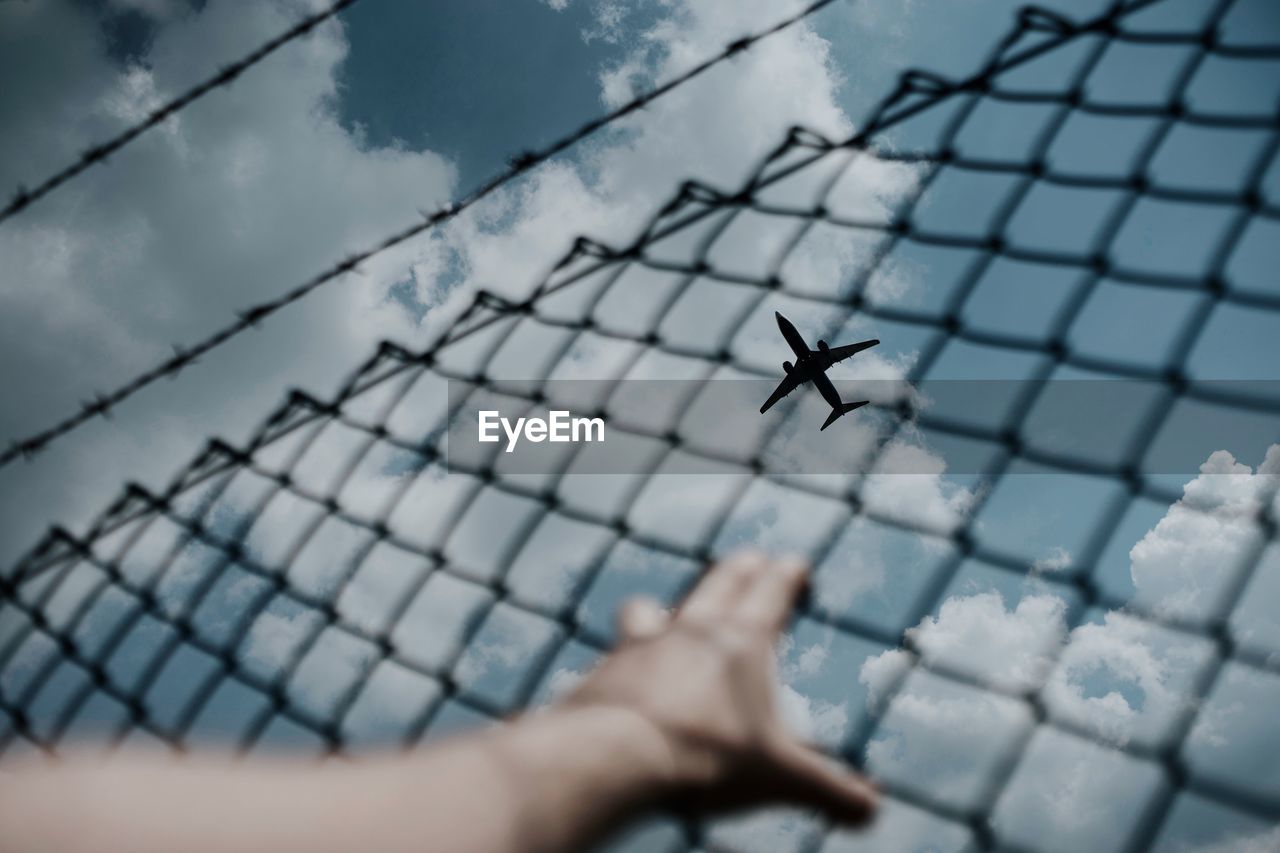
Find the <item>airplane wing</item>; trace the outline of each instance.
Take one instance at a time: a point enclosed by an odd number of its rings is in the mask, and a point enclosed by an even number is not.
[[[854,344],[829,348],[825,353],[821,353],[822,357],[822,369],[825,370],[834,364],[844,360],[856,354],[879,344],[878,338]]]
[[[760,411],[762,414],[802,384],[802,380],[798,379],[793,372],[784,377],[765,403],[761,406]]]

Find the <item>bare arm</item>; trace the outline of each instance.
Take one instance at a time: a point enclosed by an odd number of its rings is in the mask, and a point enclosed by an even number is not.
[[[819,809],[840,822],[859,823],[870,817],[874,799],[866,783],[794,740],[784,731],[777,713],[772,645],[805,579],[802,565],[744,553],[712,569],[673,618],[649,601],[631,602],[621,614],[622,644],[562,703],[499,728],[407,754],[319,766],[284,760],[252,760],[235,764],[199,757],[169,762],[122,755],[105,764],[72,762],[26,767],[0,778],[0,851],[263,851],[322,853],[363,849],[383,851],[550,851],[582,848],[621,822],[660,804],[707,814],[780,801]]]

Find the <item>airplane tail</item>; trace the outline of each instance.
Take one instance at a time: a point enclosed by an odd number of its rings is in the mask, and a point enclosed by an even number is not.
[[[820,431],[827,428],[843,415],[862,407],[870,401],[860,401],[843,405],[832,409],[830,414],[820,428]]]

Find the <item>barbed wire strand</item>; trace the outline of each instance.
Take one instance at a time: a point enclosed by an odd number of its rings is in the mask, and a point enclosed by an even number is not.
[[[217,73],[149,112],[146,118],[130,126],[111,138],[88,147],[77,159],[29,189],[21,185],[15,190],[10,200],[0,212],[0,225],[82,173],[102,163],[136,139],[164,122],[209,93],[232,84],[245,72],[284,46],[314,30],[318,26],[355,4],[359,0],[338,0],[321,11],[304,17],[291,27],[268,40],[239,59],[221,67]]]

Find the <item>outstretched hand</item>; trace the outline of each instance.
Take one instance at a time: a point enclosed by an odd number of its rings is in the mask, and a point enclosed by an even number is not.
[[[778,802],[818,809],[836,821],[855,824],[867,821],[874,812],[875,794],[866,781],[796,739],[784,727],[779,713],[774,644],[806,582],[807,567],[798,560],[772,560],[757,552],[743,552],[713,567],[672,616],[650,599],[634,599],[619,612],[620,646],[565,700],[565,706],[621,709],[634,714],[657,733],[664,747],[665,789],[673,806],[702,813],[722,812]]]
[[[773,644],[806,580],[804,564],[751,554],[735,555],[712,569],[672,617],[651,601],[633,601],[620,613],[621,645],[556,709],[424,749],[317,767],[297,759],[261,757],[236,764],[194,755],[177,763],[131,752],[106,763],[74,759],[31,763],[0,779],[0,850],[147,851],[325,853],[368,848],[390,853],[432,850],[538,853],[584,849],[613,829],[658,803],[703,815],[781,802],[820,810],[841,823],[864,823],[874,811],[874,794],[865,781],[799,742],[784,729],[779,715]]]

